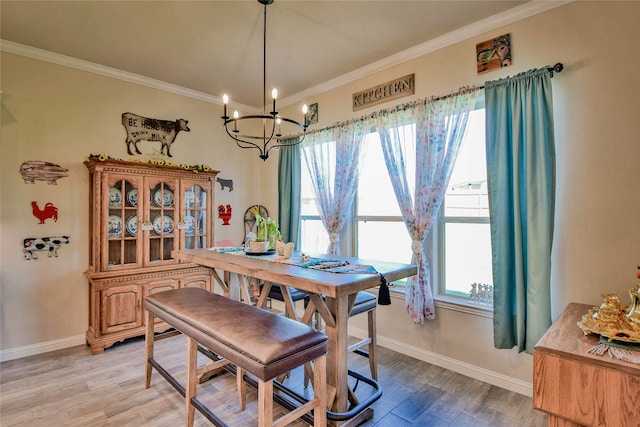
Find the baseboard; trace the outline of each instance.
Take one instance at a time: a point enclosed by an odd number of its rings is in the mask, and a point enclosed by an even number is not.
[[[76,336],[35,344],[3,350],[0,351],[0,362],[12,360],[34,355],[40,354],[71,347],[86,344],[86,338],[84,334]]]
[[[383,337],[378,335],[378,345],[417,359],[467,376],[526,396],[532,397],[532,384],[524,381],[453,359],[398,341]],[[85,344],[87,339],[84,334],[76,336],[0,351],[0,361],[2,362]],[[350,327],[349,334],[355,337],[362,338],[367,336],[368,332],[362,329]]]
[[[378,335],[377,341],[378,345],[411,357],[461,374],[526,396],[532,397],[533,391],[533,386],[531,383],[514,378],[467,363],[450,358],[398,341],[394,340]],[[362,339],[368,336],[368,331],[359,328],[349,327],[349,335]]]

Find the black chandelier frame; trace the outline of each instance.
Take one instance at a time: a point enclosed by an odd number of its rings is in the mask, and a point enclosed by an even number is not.
[[[300,144],[305,138],[308,125],[307,119],[306,104],[303,108],[304,119],[302,124],[295,120],[280,116],[276,108],[276,95],[274,95],[272,112],[266,113],[266,49],[267,15],[267,5],[272,4],[274,0],[256,0],[264,6],[263,45],[263,114],[259,114],[240,116],[235,113],[233,118],[227,115],[227,102],[225,94],[223,121],[226,133],[233,139],[240,148],[247,149],[258,149],[260,153],[259,157],[264,160],[269,159],[269,152],[280,147],[292,146]],[[239,128],[239,123],[247,120],[262,120],[262,135],[241,134]],[[282,123],[288,123],[297,127],[301,133],[293,134],[284,138],[281,131]]]

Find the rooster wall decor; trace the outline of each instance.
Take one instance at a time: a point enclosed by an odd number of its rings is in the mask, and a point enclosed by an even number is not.
[[[232,215],[232,207],[228,204],[227,203],[226,207],[222,205],[219,205],[217,211],[218,209],[218,217],[222,219],[223,220],[223,224],[221,225],[230,225],[229,221]]]
[[[35,217],[39,219],[39,224],[45,224],[45,220],[50,218],[57,222],[58,218],[58,209],[54,205],[54,204],[50,202],[46,203],[43,209],[40,209],[36,201],[31,201],[32,208],[32,212]]]

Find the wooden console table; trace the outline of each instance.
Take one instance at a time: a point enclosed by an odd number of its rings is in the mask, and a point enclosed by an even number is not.
[[[577,323],[592,306],[584,304],[570,303],[561,316],[550,328],[540,340],[534,349],[534,378],[533,403],[534,407],[548,413],[548,427],[595,426],[620,427],[640,427],[640,365],[614,359],[607,354],[599,356],[587,352],[599,343],[599,335],[584,335]]]

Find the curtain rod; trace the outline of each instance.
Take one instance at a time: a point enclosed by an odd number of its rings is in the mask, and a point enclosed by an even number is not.
[[[311,134],[320,132],[347,125],[357,121],[362,121],[373,118],[394,109],[403,109],[416,104],[422,100],[418,100],[403,104],[402,104],[375,112],[361,117],[342,122],[338,122],[321,129],[309,131],[307,131],[307,134]],[[431,97],[425,98],[421,101],[434,101],[448,98],[466,91],[484,89],[484,85],[476,87],[469,87],[467,86],[455,92],[449,94],[436,97]],[[561,73],[564,67],[562,63],[556,63],[554,66],[545,68],[552,79],[554,77],[554,73]]]
[[[557,63],[552,67],[547,67],[546,69],[552,79],[554,76],[554,72],[558,73],[562,72],[564,67],[562,63]],[[459,91],[454,93],[430,98],[428,99],[433,101],[437,100],[446,99],[463,91]],[[482,85],[477,87],[477,89],[484,89],[486,85]]]

